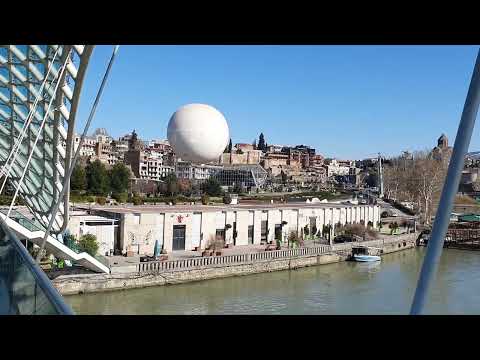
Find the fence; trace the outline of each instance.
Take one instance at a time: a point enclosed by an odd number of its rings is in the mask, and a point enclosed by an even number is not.
[[[376,240],[372,240],[360,242],[347,243],[341,244],[335,244],[332,248],[332,250],[342,250],[351,248],[353,246],[358,246],[358,245],[374,247],[382,247],[386,245],[386,244],[390,244],[410,240],[415,239],[419,234],[407,234],[403,235],[393,236]]]
[[[390,238],[342,244],[336,244],[331,247],[326,245],[315,247],[305,247],[293,249],[270,251],[233,255],[202,257],[181,260],[159,261],[140,263],[136,265],[137,272],[157,272],[175,270],[193,269],[196,268],[249,263],[256,261],[264,261],[276,259],[286,259],[294,257],[309,256],[319,255],[351,249],[351,247],[360,244],[366,246],[377,247],[381,247],[387,244],[403,241],[411,238],[413,234],[394,236]]]
[[[331,246],[321,246],[319,247],[309,247],[285,250],[280,250],[241,254],[237,255],[233,255],[205,257],[181,260],[159,261],[143,263],[139,263],[137,266],[137,272],[154,272],[174,270],[179,270],[222,265],[249,263],[256,261],[263,261],[277,259],[285,259],[302,256],[312,256],[324,254],[331,252]]]
[[[461,242],[478,241],[480,238],[480,230],[478,229],[448,229],[447,234],[450,238],[449,241]]]

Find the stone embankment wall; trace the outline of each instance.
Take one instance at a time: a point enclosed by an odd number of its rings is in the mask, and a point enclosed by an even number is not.
[[[197,269],[189,269],[174,271],[167,271],[156,273],[130,273],[106,275],[101,274],[77,276],[62,276],[53,280],[53,284],[59,291],[62,295],[115,290],[181,283],[234,276],[238,276],[259,273],[293,269],[309,266],[326,264],[340,261],[340,256],[336,254],[326,254],[322,255],[292,258],[288,259],[276,259],[264,261],[258,261],[247,264],[224,265]]]
[[[197,268],[145,273],[134,272],[126,273],[116,273],[108,275],[101,274],[85,275],[61,276],[53,280],[54,285],[62,295],[107,291],[182,283],[234,276],[238,276],[283,270],[290,270],[310,266],[320,265],[338,262],[345,260],[345,251],[349,250],[350,243],[334,246],[331,253],[325,254],[272,259],[239,264],[219,265]],[[362,244],[383,248],[383,254],[404,250],[415,246],[416,234],[411,234],[403,236],[397,236],[393,239],[369,241]]]

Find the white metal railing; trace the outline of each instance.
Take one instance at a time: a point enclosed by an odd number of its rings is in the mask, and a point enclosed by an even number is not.
[[[137,272],[155,272],[172,270],[189,269],[204,267],[210,267],[222,265],[249,263],[277,259],[287,259],[295,257],[323,255],[332,251],[331,246],[326,245],[318,247],[306,247],[294,249],[278,250],[234,255],[199,257],[198,258],[163,261],[155,261],[136,264]]]
[[[136,265],[136,272],[156,272],[176,270],[192,269],[206,267],[210,267],[266,261],[276,259],[286,259],[305,256],[313,256],[325,254],[337,251],[348,250],[353,246],[360,245],[378,247],[394,243],[403,242],[411,238],[415,238],[414,234],[396,236],[391,238],[341,244],[337,244],[332,246],[326,245],[315,247],[305,247],[293,249],[278,250],[261,252],[249,253],[235,255],[213,256],[174,260],[145,262]]]

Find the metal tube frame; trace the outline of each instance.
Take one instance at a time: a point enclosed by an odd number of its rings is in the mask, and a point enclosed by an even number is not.
[[[101,96],[116,55],[118,51],[119,45],[116,45],[114,49],[107,68],[98,91],[93,105],[83,132],[73,158],[68,169],[67,173],[65,174],[63,188],[59,195],[59,199],[52,210],[50,220],[46,229],[45,234],[36,259],[38,264],[41,258],[41,254],[44,248],[51,229],[55,220],[56,214],[58,210],[61,203],[60,200],[64,197],[66,189],[69,187],[65,185],[70,181],[70,180],[75,164],[80,154],[81,148],[96,110],[97,106]]]
[[[444,242],[449,223],[455,196],[458,190],[465,157],[467,153],[480,103],[480,50],[479,50],[471,79],[469,88],[464,106],[453,149],[452,157],[451,157],[436,216],[434,221],[430,238],[428,242],[426,255],[422,267],[416,290],[411,308],[410,314],[414,316],[423,312],[428,293],[435,278],[441,256]]]

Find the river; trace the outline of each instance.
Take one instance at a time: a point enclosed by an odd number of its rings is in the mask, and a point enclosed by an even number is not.
[[[299,269],[291,271],[284,271],[210,280],[192,283],[82,295],[66,296],[66,300],[77,314],[296,314],[408,314],[425,251],[424,247],[385,255],[379,263],[363,263],[345,262]],[[480,314],[480,252],[445,249],[443,253],[436,282],[433,287],[426,310],[427,314]]]

